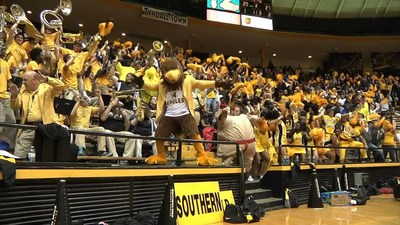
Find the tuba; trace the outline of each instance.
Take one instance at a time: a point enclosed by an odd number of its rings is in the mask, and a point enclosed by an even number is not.
[[[15,19],[10,13],[6,12],[7,7],[3,6],[0,6],[0,56],[4,56],[2,55],[5,54],[7,48],[6,41],[6,34],[4,31],[5,26],[6,28],[7,22],[10,22],[15,23]]]
[[[62,23],[63,17],[59,14],[60,10],[63,15],[67,16],[71,13],[72,9],[72,4],[71,0],[60,0],[59,6],[56,9],[52,10],[45,10],[41,12],[40,17],[41,22],[46,26],[53,29],[62,28]],[[52,20],[48,20],[47,16],[51,16],[56,18]]]
[[[11,15],[16,19],[14,20],[20,24],[24,24],[25,26],[25,31],[30,37],[37,38],[41,38],[42,40],[43,36],[40,33],[35,27],[27,18],[24,11],[20,6],[16,4],[12,4],[10,8]]]
[[[15,19],[10,13],[6,12],[7,7],[5,6],[0,6],[0,32],[3,32],[5,27],[7,24],[7,22],[14,23],[17,21]]]

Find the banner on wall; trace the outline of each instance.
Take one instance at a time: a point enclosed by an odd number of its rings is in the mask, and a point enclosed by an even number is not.
[[[187,26],[188,24],[188,18],[186,17],[175,14],[175,13],[157,9],[145,6],[142,6],[142,11],[141,16],[147,18],[153,19],[165,22],[183,26]]]
[[[175,189],[177,213],[177,218],[178,224],[198,224],[198,221],[202,221],[202,224],[210,224],[223,221],[223,215],[226,205],[235,203],[232,191],[220,191],[218,182],[193,182],[189,183],[175,183]]]

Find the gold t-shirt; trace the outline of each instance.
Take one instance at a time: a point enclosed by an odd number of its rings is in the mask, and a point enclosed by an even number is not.
[[[2,59],[0,59],[0,98],[10,98],[10,94],[7,91],[7,82],[12,78],[10,72],[7,62]]]
[[[32,60],[33,61],[31,61],[27,64],[26,71],[41,70],[42,68],[42,64],[38,64],[37,62]]]
[[[10,55],[10,56],[7,61],[10,68],[15,66],[17,69],[24,60],[28,60],[28,56],[24,48],[13,40],[12,41],[8,48],[6,52],[6,55]]]
[[[90,120],[92,115],[99,113],[99,107],[87,106],[83,106],[79,105],[77,109],[77,110],[76,114],[70,117],[71,126],[72,128],[76,127],[80,127],[87,128],[90,126]]]

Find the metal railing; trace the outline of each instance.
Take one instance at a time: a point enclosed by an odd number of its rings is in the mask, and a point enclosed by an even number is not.
[[[182,166],[182,143],[200,143],[207,144],[205,143],[217,144],[236,145],[236,157],[237,161],[236,166],[240,168],[241,172],[240,174],[239,191],[239,197],[242,203],[244,201],[245,193],[245,179],[244,172],[245,174],[243,154],[241,150],[238,142],[232,141],[218,141],[200,140],[188,139],[170,138],[158,137],[146,136],[142,136],[126,134],[121,134],[109,132],[99,132],[79,130],[75,129],[71,129],[66,126],[61,126],[68,130],[70,136],[74,134],[79,134],[99,136],[103,136],[114,137],[135,139],[154,140],[167,141],[171,143],[178,143],[178,147],[176,150],[177,153],[176,158],[176,167]],[[38,125],[27,125],[8,123],[0,123],[0,127],[7,127],[19,129],[25,129],[38,130]],[[112,160],[112,157],[109,158]]]
[[[399,161],[399,157],[398,155],[400,151],[400,147],[379,147],[373,148],[365,147],[350,147],[330,146],[315,146],[295,145],[282,145],[282,146],[275,148],[278,149],[277,155],[278,153],[278,158],[280,165],[282,165],[282,161],[281,157],[282,155],[281,148],[284,147],[296,147],[305,148],[306,154],[310,154],[310,162],[316,163],[314,161],[314,149],[322,148],[323,149],[331,149],[338,150],[342,149],[349,150],[354,150],[358,151],[358,159],[361,160],[361,155],[360,151],[361,149],[372,150],[370,151],[377,150],[386,150],[391,151],[389,150],[394,150],[395,163]],[[384,160],[386,158],[385,154],[384,156]]]

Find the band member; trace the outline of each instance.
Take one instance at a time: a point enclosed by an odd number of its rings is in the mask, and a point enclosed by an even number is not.
[[[30,71],[34,70],[38,71],[36,70],[42,71],[43,67],[43,50],[40,48],[33,48],[30,52],[30,57],[31,59],[28,64],[26,68],[26,71]]]
[[[114,98],[108,105],[104,111],[100,114],[100,118],[99,125],[105,128],[107,132],[124,135],[132,135],[132,133],[128,131],[130,126],[129,116],[127,110],[122,109],[122,104],[118,98]],[[115,142],[124,143],[124,152],[132,152],[135,146],[135,139],[131,138],[119,137],[112,137],[107,139],[107,147],[109,154],[104,153],[103,157],[111,155],[114,157],[118,157],[118,153],[116,147]]]
[[[77,129],[87,131],[104,132],[106,130],[102,127],[90,127],[90,121],[92,116],[97,115],[104,110],[104,104],[101,96],[101,92],[98,90],[95,91],[98,101],[99,105],[97,107],[89,106],[87,102],[81,100],[81,96],[77,96],[77,101],[71,113],[70,122],[70,128]],[[83,134],[75,134],[75,143],[79,148],[78,155],[85,155],[86,146],[85,135]],[[101,156],[107,155],[106,149],[106,136],[97,136],[97,154]],[[112,137],[107,137],[108,138]]]
[[[76,96],[79,94],[78,87],[78,74],[80,73],[79,68],[79,67],[75,62],[75,57],[69,54],[65,55],[64,54],[62,61],[59,61],[58,66],[59,69],[61,74],[62,80],[64,82],[65,86],[64,94],[64,98],[72,100]]]
[[[12,84],[11,79],[12,78],[10,72],[7,62],[0,57],[0,122],[16,123],[16,119],[13,111],[10,106],[10,95],[7,91],[7,87]],[[16,135],[16,129],[14,128],[0,127],[0,136],[5,136],[9,140],[11,145],[10,148],[14,148],[15,139]],[[0,53],[0,56],[3,55],[4,51]]]
[[[24,37],[23,33],[21,33],[15,34],[15,30],[17,29],[18,23],[15,23],[10,29],[8,32],[8,36],[7,40],[8,50],[7,48],[5,59],[7,62],[11,72],[14,75],[19,76],[20,72],[21,70],[21,72],[25,70],[27,59],[28,61],[28,56],[25,50],[22,46],[22,45],[24,41]]]

